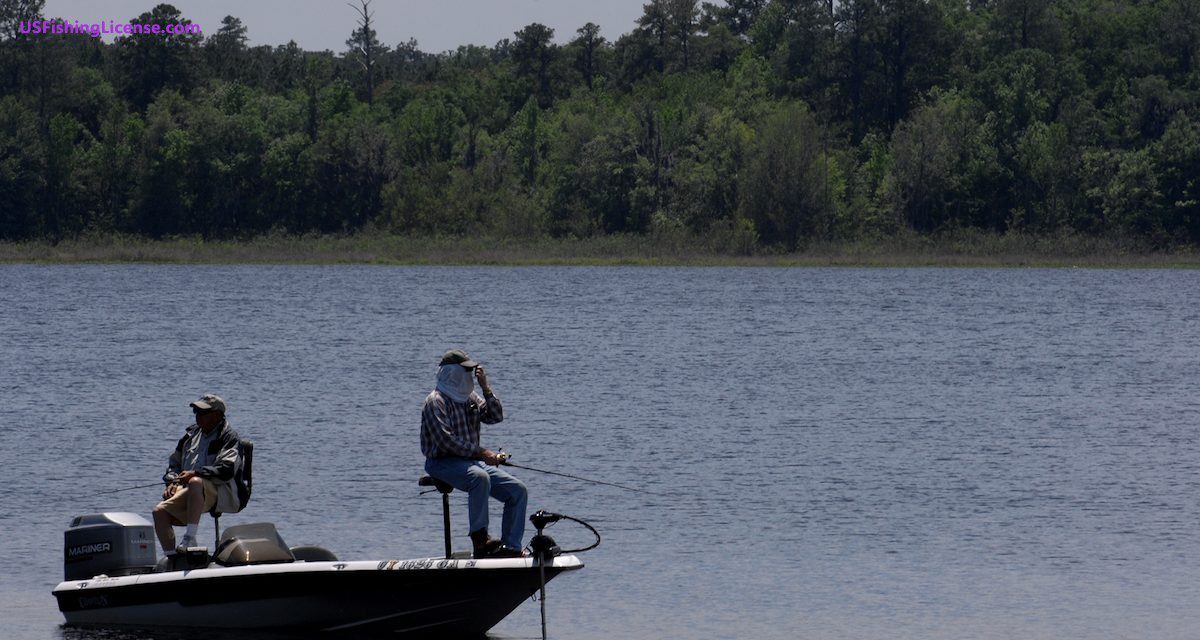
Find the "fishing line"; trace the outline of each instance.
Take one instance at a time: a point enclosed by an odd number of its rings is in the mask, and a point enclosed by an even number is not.
[[[154,483],[134,486],[118,489],[94,493],[88,497],[92,497],[111,494],[133,490],[159,486],[163,486],[164,484],[161,480]]]
[[[586,482],[614,487],[630,491],[662,496],[666,494],[609,482],[596,480],[570,474],[540,469],[513,463],[507,457],[502,460],[501,464],[507,466],[545,474],[559,476]]]

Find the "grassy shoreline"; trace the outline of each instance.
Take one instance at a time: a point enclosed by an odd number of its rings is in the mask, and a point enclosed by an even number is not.
[[[399,236],[364,234],[349,236],[295,236],[275,235],[245,240],[207,240],[191,237],[156,240],[130,236],[110,235],[58,242],[0,242],[0,264],[32,263],[39,264],[136,263],[165,264],[288,264],[469,265],[690,266],[1049,267],[1079,267],[1200,268],[1200,253],[1195,247],[1157,252],[1126,241],[1068,235],[1054,236],[1000,235],[971,232],[932,237],[908,236],[861,241],[815,243],[790,253],[761,250],[747,256],[712,248],[714,243],[693,237],[613,236],[580,240],[544,238],[530,240]]]

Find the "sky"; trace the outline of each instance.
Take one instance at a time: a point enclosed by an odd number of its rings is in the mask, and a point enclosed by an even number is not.
[[[576,30],[589,21],[601,26],[601,35],[611,41],[632,30],[647,0],[374,0],[371,5],[380,42],[391,47],[415,37],[422,52],[439,53],[466,44],[491,46],[529,24],[539,22],[555,30],[555,41],[561,44],[576,38]],[[343,52],[351,31],[356,28],[357,14],[344,0],[168,0],[188,19],[202,27],[204,37],[216,32],[226,14],[236,16],[248,29],[249,45],[280,45],[294,39],[302,49]],[[45,0],[44,16],[89,24],[111,21],[122,24],[159,4],[161,0]]]

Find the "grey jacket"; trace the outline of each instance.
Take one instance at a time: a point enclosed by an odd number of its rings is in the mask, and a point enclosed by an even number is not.
[[[235,475],[240,471],[242,464],[239,448],[239,435],[230,428],[227,421],[223,421],[214,432],[207,451],[202,454],[201,466],[195,470],[198,476],[212,481],[217,488],[217,497],[216,510],[222,513],[237,513],[241,508],[234,481]],[[174,451],[170,456],[167,470],[163,477],[164,484],[172,484],[181,472],[187,470],[182,468],[185,452],[204,435],[198,425],[191,425],[179,440]]]

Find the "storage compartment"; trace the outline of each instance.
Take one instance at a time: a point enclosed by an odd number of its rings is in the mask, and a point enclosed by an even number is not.
[[[272,523],[254,523],[229,527],[223,533],[214,558],[217,563],[226,566],[232,566],[294,562],[294,557]]]

